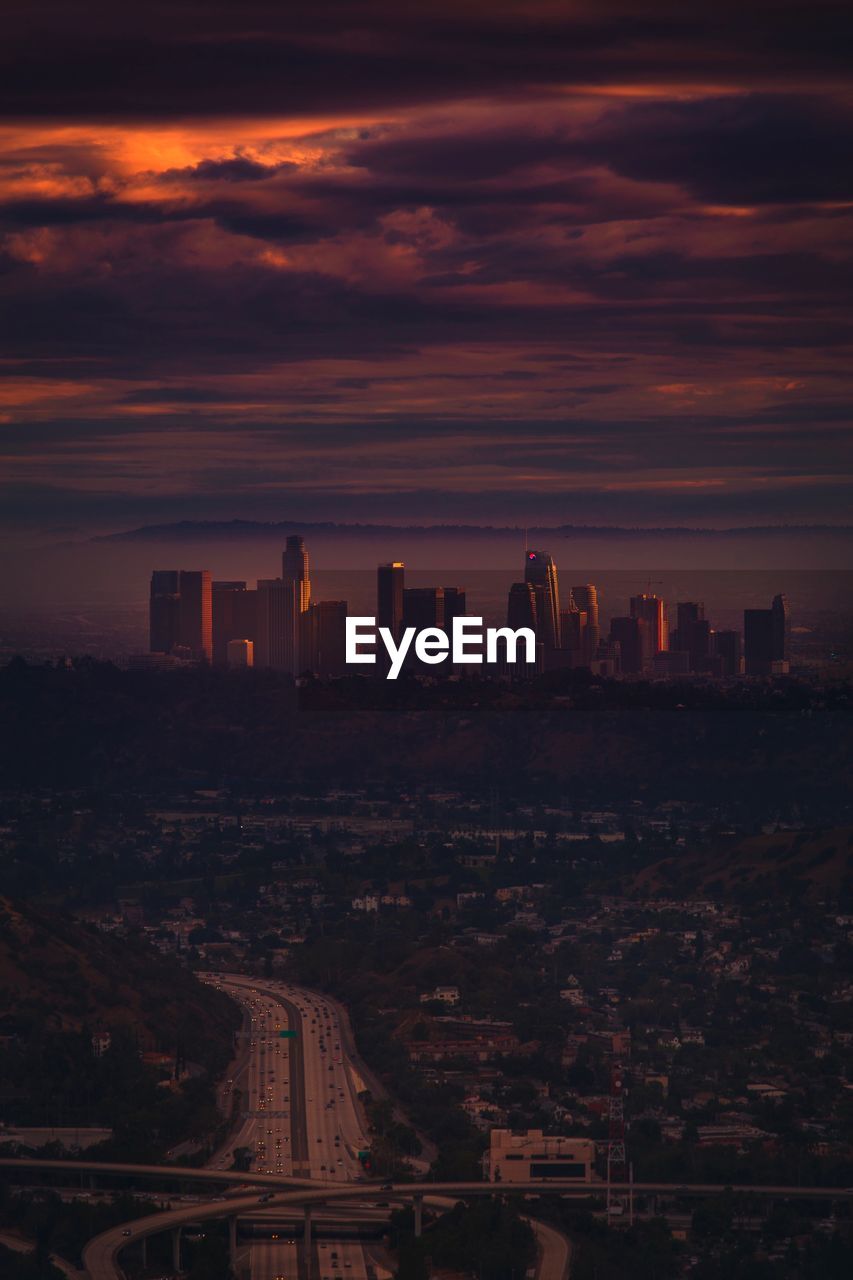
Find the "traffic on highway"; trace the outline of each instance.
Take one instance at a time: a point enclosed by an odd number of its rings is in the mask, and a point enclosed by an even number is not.
[[[209,1164],[221,1171],[238,1167],[252,1173],[283,1177],[299,1177],[338,1184],[365,1180],[360,1156],[368,1147],[355,1086],[342,1041],[339,1010],[326,997],[286,982],[212,973],[200,976],[235,999],[244,1008],[244,1051],[234,1077],[225,1083],[225,1097],[239,1100],[239,1126]],[[276,1210],[263,1207],[269,1198],[262,1193],[252,1214],[253,1238],[248,1251],[251,1280],[295,1280],[298,1269],[298,1240]],[[323,1280],[367,1280],[364,1250],[357,1242],[316,1240],[312,1272]]]

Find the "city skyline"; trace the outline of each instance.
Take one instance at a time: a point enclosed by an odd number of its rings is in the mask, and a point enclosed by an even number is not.
[[[168,660],[206,662],[222,667],[260,667],[298,677],[309,672],[322,678],[358,673],[360,662],[376,663],[374,674],[395,680],[401,669],[423,675],[437,675],[434,665],[446,659],[414,657],[420,640],[431,634],[447,647],[452,632],[454,654],[446,669],[459,672],[459,663],[483,663],[483,656],[457,659],[456,618],[483,624],[483,617],[468,610],[468,592],[463,585],[406,586],[404,561],[398,559],[376,566],[374,615],[351,614],[347,600],[311,600],[310,556],[302,535],[289,534],[282,555],[282,577],[257,579],[254,589],[244,580],[212,580],[210,570],[152,570],[149,600],[149,657],[136,655],[133,665],[158,665]],[[507,656],[525,648],[520,674],[584,668],[597,677],[698,677],[716,679],[787,675],[790,668],[791,614],[786,594],[776,593],[769,608],[745,608],[742,631],[713,627],[702,600],[676,600],[672,623],[669,602],[647,583],[644,591],[630,597],[628,616],[613,616],[602,635],[598,587],[591,581],[565,589],[561,608],[558,565],[549,551],[524,548],[523,580],[508,587],[505,629],[488,628],[491,673],[507,675]],[[388,654],[358,658],[358,629],[371,622],[383,638]],[[355,616],[353,635],[347,621]]]

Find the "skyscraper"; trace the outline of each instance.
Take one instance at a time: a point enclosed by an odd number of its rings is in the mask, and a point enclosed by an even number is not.
[[[179,643],[179,631],[180,623],[179,606],[180,602],[178,582],[179,574],[177,570],[154,570],[151,577],[149,603],[149,648],[152,653],[169,654]]]
[[[245,581],[213,581],[212,587],[213,631],[213,663],[220,667],[227,664],[227,649],[230,640],[245,640],[254,641],[257,622],[257,595],[255,590],[248,590]]]
[[[658,653],[669,649],[667,615],[665,602],[655,594],[643,593],[630,599],[630,615],[641,620],[646,624],[641,633],[642,651],[642,669],[652,670],[654,656]]]
[[[691,601],[677,603],[677,625],[672,637],[671,648],[679,652],[687,653],[689,657],[689,670],[695,672],[707,669],[708,659],[711,654],[711,624],[705,617],[704,603]]]
[[[610,640],[612,644],[618,644],[620,648],[620,670],[626,674],[637,674],[643,670],[645,646],[644,638],[649,626],[643,618],[636,616],[612,618],[610,624]]]
[[[739,676],[743,671],[743,649],[741,633],[734,630],[722,630],[714,633],[714,650],[721,663],[721,675],[725,677]]]
[[[257,623],[255,649],[255,666],[297,675],[300,668],[300,655],[299,648],[301,611],[299,607],[300,589],[298,580],[273,579],[257,580]]]
[[[452,629],[453,618],[466,616],[466,591],[462,588],[446,585],[443,589],[444,605],[444,628],[450,633]]]
[[[539,551],[530,550],[525,553],[525,582],[532,586],[537,599],[537,640],[545,645],[546,649],[560,648],[560,609],[557,569],[551,554]]]
[[[195,658],[210,661],[212,657],[212,585],[209,571],[194,571],[180,570],[179,575],[180,618],[179,635],[180,645],[189,650]]]
[[[403,630],[408,627],[414,627],[418,630],[429,627],[445,628],[444,587],[422,587],[420,588],[406,588],[403,592],[403,607],[402,624]]]
[[[514,630],[524,627],[529,628],[537,632],[537,599],[533,585],[527,582],[513,583],[509,591],[507,611],[507,626]]]
[[[586,623],[583,630],[582,661],[588,664],[596,657],[600,640],[600,625],[598,596],[596,584],[587,583],[572,587],[571,594],[580,612],[586,614]]]
[[[746,609],[744,613],[744,647],[745,669],[747,675],[770,675],[772,670],[774,646],[774,617],[772,609]]]
[[[293,582],[296,586],[296,599],[298,612],[305,612],[309,606],[311,593],[308,554],[305,548],[304,539],[298,535],[289,535],[286,540],[286,545],[282,558],[282,579],[286,582]]]
[[[704,602],[688,601],[677,602],[676,609],[676,627],[672,639],[673,647],[685,651],[689,648],[688,637],[689,630],[693,623],[705,617]]]
[[[405,567],[403,562],[391,562],[386,564],[380,564],[377,569],[377,605],[376,614],[378,626],[387,628],[397,640],[402,626],[403,606],[403,594],[405,586]]]
[[[588,662],[586,634],[587,622],[587,612],[579,608],[572,593],[569,594],[568,607],[562,608],[560,612],[560,634],[561,648],[571,655],[570,660],[572,665],[584,665]]]
[[[347,610],[347,601],[332,601],[313,602],[301,618],[302,631],[300,669],[309,669],[320,677],[339,676],[346,672],[345,633]]]
[[[787,597],[783,594],[777,594],[772,601],[773,625],[773,662],[787,663],[789,656],[790,628],[790,612]]]
[[[784,674],[788,669],[788,648],[790,629],[790,619],[788,603],[784,594],[775,595],[770,609],[750,609],[744,611],[744,654],[746,675]]]
[[[210,573],[206,571],[168,570],[154,570],[151,578],[149,608],[150,648],[152,652],[171,653],[179,649],[186,650],[194,659],[210,661],[212,656],[212,598]]]

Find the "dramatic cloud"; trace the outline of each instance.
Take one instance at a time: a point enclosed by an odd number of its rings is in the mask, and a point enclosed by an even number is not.
[[[322,0],[310,4],[157,1],[141,7],[42,0],[5,6],[0,65],[0,412],[4,507],[15,521],[112,523],[124,513],[266,515],[283,499],[315,518],[556,519],[608,522],[844,520],[849,497],[853,101],[844,74],[845,6],[833,3],[515,2],[400,5]]]

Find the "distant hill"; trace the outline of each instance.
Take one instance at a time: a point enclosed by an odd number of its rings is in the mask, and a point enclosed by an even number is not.
[[[78,1032],[83,1029],[128,1030],[143,1048],[172,1052],[179,1044],[188,1058],[214,1068],[224,1064],[229,1054],[232,1034],[239,1019],[232,1001],[199,982],[187,969],[161,956],[139,940],[112,936],[66,918],[0,897],[0,1033],[20,1035]]]
[[[94,542],[149,542],[185,540],[190,541],[228,539],[281,538],[295,531],[305,534],[338,534],[349,537],[399,535],[431,537],[453,535],[475,538],[520,537],[523,531],[522,526],[486,526],[462,524],[397,525],[321,522],[312,522],[301,520],[270,522],[246,520],[216,521],[187,521],[150,525],[95,537]],[[706,537],[710,539],[723,539],[752,534],[776,536],[853,533],[853,526],[817,525],[780,525],[737,527],[725,529],[679,527],[634,527],[577,525],[528,526],[528,537],[568,536],[608,538],[641,537]]]
[[[827,891],[835,895],[845,881],[853,880],[853,827],[845,827],[817,832],[786,831],[739,840],[710,854],[706,851],[675,856],[649,866],[637,875],[629,890],[639,894],[669,896],[675,893],[708,893],[717,896],[739,896],[745,893],[784,897],[795,893],[814,896]]]

